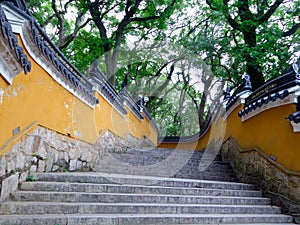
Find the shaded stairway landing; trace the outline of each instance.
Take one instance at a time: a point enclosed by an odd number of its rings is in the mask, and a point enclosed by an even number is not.
[[[193,179],[213,180],[222,181],[238,181],[233,171],[228,163],[223,163],[220,155],[218,154],[208,155],[201,151],[165,149],[139,150],[133,149],[129,149],[124,153],[110,153],[104,156],[100,164],[96,166],[95,171],[99,172],[123,174],[139,175],[152,176],[169,177]]]

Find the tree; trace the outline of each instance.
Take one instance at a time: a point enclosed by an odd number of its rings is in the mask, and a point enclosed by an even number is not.
[[[208,5],[203,5],[203,1],[195,0],[184,1],[180,0],[125,0],[44,0],[39,4],[45,7],[45,11],[35,8],[34,0],[29,0],[35,16],[60,47],[73,64],[85,73],[87,68],[95,59],[99,60],[100,69],[109,77],[112,84],[120,91],[122,83],[127,85],[128,89],[137,101],[139,93],[149,96],[149,100],[146,104],[155,119],[165,130],[164,134],[181,135],[193,134],[203,128],[210,114],[209,104],[219,100],[219,96],[211,96],[215,91],[214,85],[223,86],[216,82],[220,79],[228,81],[236,85],[240,82],[243,74],[248,73],[255,88],[259,87],[267,78],[278,75],[280,68],[284,68],[297,48],[299,41],[299,20],[297,10],[300,2],[288,3],[277,0],[232,0],[206,0]],[[198,73],[195,81],[195,69]],[[197,125],[192,121],[198,120]]]
[[[87,0],[86,5],[97,28],[98,28],[101,40],[103,50],[105,55],[106,75],[113,86],[115,86],[116,80],[115,74],[116,72],[120,52],[120,48],[125,39],[125,36],[132,33],[144,36],[148,31],[157,27],[163,29],[166,27],[166,21],[180,4],[181,0],[172,0],[162,1],[158,0],[154,1],[136,0],[105,0],[107,1],[97,0],[93,1]]]
[[[82,71],[100,55],[104,55],[105,65],[101,69],[111,74],[118,73],[117,89],[120,89],[122,83],[133,83],[143,91],[151,89],[150,100],[147,105],[154,116],[162,125],[165,129],[165,134],[192,134],[199,131],[200,126],[191,121],[192,117],[187,116],[193,113],[203,125],[205,118],[197,114],[204,111],[196,108],[206,103],[198,103],[201,93],[190,86],[190,75],[182,64],[180,69],[177,65],[179,61],[183,62],[184,58],[169,49],[160,49],[155,58],[148,58],[151,49],[146,49],[135,51],[125,51],[127,55],[122,56],[121,48],[130,50],[128,39],[134,37],[137,44],[147,40],[154,45],[149,48],[156,48],[155,43],[163,42],[167,36],[169,43],[175,40],[166,28],[168,24],[173,24],[181,13],[182,5],[179,0],[165,1],[105,1],[63,1],[54,0],[41,2],[46,12],[35,9],[35,0],[30,0],[32,10],[36,17],[46,30],[51,34],[53,39],[70,60]],[[69,11],[74,11],[84,22],[82,26],[76,25],[79,19],[68,19]],[[129,53],[133,54],[134,62],[127,61]],[[136,60],[137,56],[141,56],[147,51],[148,56]],[[137,96],[137,90],[130,89],[133,96]],[[178,12],[176,17],[170,18],[174,11]],[[125,65],[117,70],[117,63]],[[68,39],[65,35],[73,39],[68,42],[64,42]],[[166,57],[161,57],[163,51]],[[183,70],[181,72],[175,71],[179,69]],[[177,81],[172,80],[176,76]],[[201,97],[202,101],[207,98]],[[167,98],[168,94],[172,98]]]
[[[230,26],[231,30],[227,29],[235,37],[233,40],[235,45],[241,48],[240,54],[246,67],[246,72],[250,75],[250,79],[254,90],[263,85],[265,80],[262,66],[264,57],[266,58],[271,49],[273,52],[272,57],[277,54],[278,58],[283,61],[288,59],[286,54],[288,50],[284,48],[284,42],[286,45],[286,38],[295,35],[299,36],[297,32],[300,26],[299,19],[299,1],[294,3],[277,0],[270,1],[266,0],[258,0],[254,1],[250,0],[237,0],[233,1],[225,0],[220,1],[214,0],[205,0],[211,10],[216,11],[221,13],[229,26]],[[277,47],[273,44],[278,44],[280,49],[285,51],[283,54],[276,50]]]
[[[121,51],[122,59],[123,66],[117,72],[117,77],[122,80],[126,80],[127,89],[137,100],[139,95],[148,97],[148,101],[145,104],[160,128],[160,135],[190,135],[199,132],[206,124],[210,114],[208,104],[215,100],[211,94],[216,92],[216,83],[213,75],[200,57],[176,44],[172,44],[169,40],[162,42],[146,42],[137,44],[134,49]],[[210,89],[215,89],[212,93]],[[218,95],[216,99],[221,98]]]
[[[44,1],[34,0],[28,0],[27,3],[29,8],[42,27],[47,30],[48,28],[49,33],[54,40],[57,47],[61,50],[65,49],[74,39],[77,35],[79,31],[87,26],[91,20],[91,18],[86,18],[86,11],[78,10],[80,6],[80,2],[76,0],[48,0]],[[72,17],[70,16],[72,13]]]
[[[57,47],[65,52],[72,52],[65,50],[70,47],[75,37],[82,35],[80,31],[88,25],[97,29],[101,52],[105,55],[105,73],[114,87],[116,80],[115,74],[119,58],[120,47],[126,42],[126,38],[130,38],[137,36],[147,39],[147,36],[150,31],[156,29],[165,29],[167,22],[174,11],[180,9],[182,0],[166,0],[168,1],[154,0],[149,1],[143,0],[105,0],[70,0],[66,1],[62,0],[46,0],[38,4],[36,0],[28,0],[29,7],[42,26],[47,29],[47,25],[50,25],[50,28],[56,27],[55,32],[51,31]],[[38,9],[42,3],[43,10]]]

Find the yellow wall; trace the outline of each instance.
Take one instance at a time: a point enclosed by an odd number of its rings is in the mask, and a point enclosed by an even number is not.
[[[138,119],[126,105],[127,115],[122,115],[113,107],[98,93],[95,94],[100,103],[93,108],[88,106],[61,86],[41,67],[31,58],[19,37],[19,43],[23,48],[32,64],[32,70],[27,76],[23,72],[16,76],[12,85],[8,85],[2,76],[0,80],[0,93],[4,93],[0,96],[0,155],[5,154],[11,145],[18,140],[19,136],[27,134],[25,130],[31,125],[41,124],[46,127],[60,133],[71,136],[90,143],[94,143],[108,130],[124,139],[129,134],[139,139],[146,137],[150,139],[155,144],[157,140],[157,132],[145,116],[143,120]],[[271,155],[276,157],[279,164],[292,171],[300,171],[300,148],[299,143],[300,137],[300,133],[293,132],[291,124],[286,119],[290,114],[296,111],[295,104],[289,104],[267,110],[259,114],[244,122],[237,116],[238,111],[242,109],[242,104],[237,108],[227,117],[225,122],[222,117],[216,122],[213,122],[208,131],[198,140],[192,142],[172,143],[160,143],[159,147],[168,148],[177,148],[203,150],[210,143],[215,141],[223,135],[221,130],[227,131],[224,135],[224,141],[231,137],[237,140],[238,144],[245,149],[253,149],[257,147],[263,150],[267,155]],[[12,131],[19,126],[21,130],[19,135],[13,136]]]
[[[286,118],[292,113],[296,112],[296,108],[295,104],[288,104],[266,110],[259,114],[243,122],[241,120],[238,116],[238,112],[244,107],[241,105],[231,112],[225,121],[222,116],[217,122],[219,128],[215,129],[214,127],[216,123],[213,123],[206,134],[198,140],[186,143],[160,143],[158,147],[167,148],[173,148],[180,145],[180,148],[196,150],[204,150],[207,144],[211,142],[212,138],[222,136],[222,134],[216,134],[215,131],[222,132],[222,130],[226,131],[224,135],[223,143],[230,138],[234,138],[243,149],[248,150],[254,150],[258,148],[262,150],[268,156],[274,156],[277,158],[276,162],[288,170],[293,171],[300,171],[300,132],[294,132],[291,124]],[[211,130],[215,130],[212,133]]]
[[[257,147],[261,149],[269,156],[271,155],[277,157],[277,162],[289,170],[296,171],[300,171],[300,132],[294,132],[291,124],[286,118],[292,113],[296,112],[296,106],[293,104],[289,104],[267,110],[243,122],[242,123],[237,115],[238,110],[235,110],[227,120],[227,124],[226,139],[232,137],[237,140],[239,145],[244,149],[253,149]]]
[[[10,86],[5,82],[4,78],[0,76],[0,91],[5,93],[0,96],[0,155],[5,154],[9,149],[10,145],[17,141],[20,134],[13,137],[12,130],[18,127],[23,130],[31,124],[40,124],[50,129],[63,134],[71,136],[90,143],[94,143],[107,129],[121,137],[125,137],[128,133],[138,138],[145,136],[150,138],[156,144],[157,133],[148,120],[146,119],[139,121],[130,112],[125,116],[120,115],[102,96],[96,93],[96,96],[100,102],[94,109],[85,104],[60,85],[39,65],[31,58],[23,44],[19,36],[19,44],[24,50],[32,65],[32,70],[26,76],[23,72],[14,78],[13,82]]]

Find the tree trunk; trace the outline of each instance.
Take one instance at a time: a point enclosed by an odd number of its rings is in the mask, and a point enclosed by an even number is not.
[[[257,89],[262,86],[265,82],[262,72],[260,68],[260,66],[257,62],[256,59],[250,56],[249,56],[247,57],[246,58],[247,62],[246,65],[247,73],[250,77],[251,85],[252,85],[252,89],[253,91]]]
[[[107,79],[114,88],[116,85],[116,74],[118,62],[119,52],[119,47],[116,47],[115,49],[105,53],[105,57],[106,71],[106,75]]]
[[[246,69],[247,73],[250,77],[250,80],[252,85],[252,89],[255,90],[262,86],[265,82],[262,72],[262,71],[261,67],[257,61],[257,59],[252,56],[251,55],[251,49],[252,49],[257,46],[256,45],[256,30],[254,26],[253,28],[243,32],[245,44],[250,48],[250,51],[248,51],[244,53],[244,57],[246,62]]]
[[[106,72],[106,77],[107,79],[114,88],[116,84],[116,78],[115,74],[116,72],[116,68],[115,64],[116,64],[113,60],[109,55],[110,54],[106,54],[105,56]]]

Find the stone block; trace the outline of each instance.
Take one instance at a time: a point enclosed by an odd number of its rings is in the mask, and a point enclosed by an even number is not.
[[[18,186],[19,176],[19,174],[17,173],[8,177],[2,181],[2,185],[0,197],[0,202],[2,202],[8,199],[11,193],[12,193],[17,190]]]
[[[63,159],[66,161],[64,162],[69,162],[69,157],[68,152],[64,151],[62,153],[63,155]]]
[[[76,164],[77,160],[70,160],[69,169],[69,171],[75,171],[76,169]]]
[[[35,154],[39,156],[40,158],[45,159],[48,157],[48,156],[44,143],[41,143],[38,149]]]
[[[92,159],[92,154],[89,150],[88,148],[80,148],[81,155],[80,159],[83,161],[91,161]]]
[[[46,162],[43,160],[39,160],[38,163],[37,171],[40,172],[45,172]]]
[[[77,148],[71,148],[69,152],[69,156],[71,160],[75,160],[80,158],[81,155],[79,149]]]
[[[82,168],[82,162],[81,162],[78,160],[70,160],[69,171],[74,171],[83,169]]]
[[[21,173],[19,177],[19,183],[24,182],[25,182],[27,177],[28,177],[29,173],[30,172],[26,171],[22,173]]]
[[[41,142],[41,137],[39,136],[35,136],[34,139],[32,147],[32,153],[35,154],[38,150],[40,146]]]
[[[50,157],[46,159],[45,162],[45,172],[49,172],[52,171],[52,170],[54,159],[53,157]]]
[[[22,153],[23,152],[27,155],[32,155],[34,143],[34,138],[36,137],[32,136],[28,136],[22,140],[23,144],[22,142],[21,147],[23,149]]]
[[[51,170],[56,171],[61,170],[62,172],[62,170],[67,168],[68,166],[68,161],[67,163],[64,159],[60,158],[54,163],[53,169]]]
[[[20,152],[19,154],[16,154],[15,161],[15,167],[19,169],[23,169],[27,163],[26,164],[26,160],[25,162],[26,158],[24,154],[25,153]]]
[[[7,173],[9,173],[13,171],[15,171],[16,167],[15,165],[15,161],[13,157],[7,157],[8,160],[6,162],[6,169]]]
[[[30,168],[29,173],[32,174],[36,173],[37,171],[37,165],[32,165]]]
[[[6,165],[6,161],[4,156],[0,156],[0,177],[4,176],[5,174]]]
[[[56,165],[54,165],[52,169],[52,171],[56,172],[60,170],[60,167]]]

